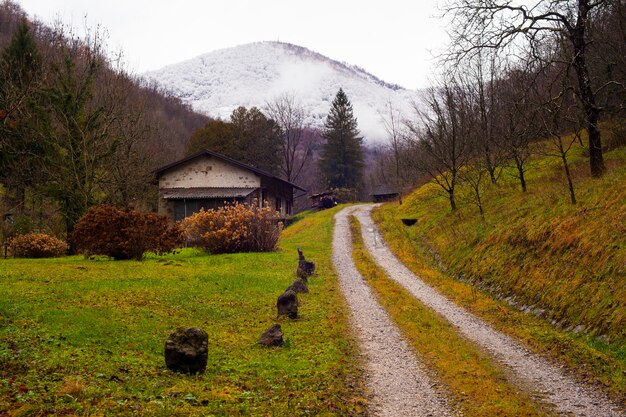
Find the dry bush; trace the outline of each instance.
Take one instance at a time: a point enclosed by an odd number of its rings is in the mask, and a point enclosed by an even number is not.
[[[68,249],[67,243],[53,236],[43,233],[30,233],[19,235],[13,238],[9,241],[9,245],[14,257],[23,258],[41,258],[58,257],[64,255]]]
[[[250,252],[267,252],[276,250],[277,243],[283,223],[277,221],[278,214],[268,207],[258,208],[255,202],[251,205],[234,202],[216,210],[202,210],[183,220],[181,224],[186,236],[188,244],[192,246],[200,247],[212,254],[223,253]]]
[[[91,208],[76,224],[72,238],[77,251],[87,256],[94,255],[105,255],[117,259],[142,259],[146,252],[153,252],[160,254],[171,251],[182,244],[182,232],[177,225],[170,225],[166,217],[151,213],[144,213],[128,209],[118,209],[109,205],[104,205]]]

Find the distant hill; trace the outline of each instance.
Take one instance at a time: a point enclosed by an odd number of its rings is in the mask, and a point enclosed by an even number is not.
[[[394,84],[389,84],[360,68],[336,61],[303,47],[287,43],[267,41],[247,44],[208,53],[186,61],[143,74],[145,78],[157,83],[199,111],[214,117],[228,118],[233,109],[239,106],[263,108],[268,100],[285,92],[293,93],[303,104],[308,114],[308,122],[315,127],[322,127],[330,105],[338,89],[343,87],[353,105],[360,129],[368,143],[384,140],[386,134],[379,114],[384,114],[389,102],[396,108],[407,114],[411,111],[411,103],[416,97],[417,91],[408,90]]]

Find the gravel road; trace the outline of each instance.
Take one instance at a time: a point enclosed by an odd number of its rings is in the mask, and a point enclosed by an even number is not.
[[[400,262],[385,244],[370,216],[371,209],[376,205],[361,205],[351,209],[361,223],[365,245],[377,263],[386,271],[387,275],[405,288],[417,299],[434,310],[458,328],[462,334],[487,350],[496,360],[510,368],[519,379],[534,389],[537,396],[547,403],[555,405],[557,413],[566,415],[585,416],[626,416],[626,412],[604,396],[578,384],[566,375],[557,367],[551,364],[541,357],[526,350],[517,342],[492,328],[486,323],[453,303],[427,285]],[[346,233],[342,230],[335,230],[335,249],[351,244],[344,239],[336,235]],[[338,224],[345,222],[345,209]],[[338,269],[340,275],[346,274]]]
[[[333,237],[333,260],[340,282],[341,289],[347,301],[351,314],[351,322],[356,331],[365,361],[367,386],[371,395],[370,403],[372,415],[393,417],[404,416],[452,416],[446,401],[434,388],[435,384],[424,372],[422,366],[387,314],[374,298],[367,285],[353,263],[351,251],[351,235],[347,218],[355,207],[348,207],[335,215],[335,225]]]

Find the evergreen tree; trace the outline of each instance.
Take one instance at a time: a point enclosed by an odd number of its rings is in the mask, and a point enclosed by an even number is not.
[[[275,121],[267,117],[256,107],[249,109],[239,107],[230,115],[230,121],[211,120],[203,127],[193,133],[187,144],[186,155],[191,155],[204,149],[208,149],[225,155],[242,162],[275,174],[280,172],[280,153],[281,133],[280,128]]]
[[[361,185],[363,165],[362,138],[357,126],[357,120],[354,116],[352,106],[343,90],[339,89],[333,102],[325,123],[323,138],[327,141],[322,145],[321,156],[319,166],[328,188],[348,188],[357,189]]]
[[[34,170],[33,163],[41,154],[41,149],[32,132],[37,119],[33,114],[38,96],[40,94],[41,60],[36,44],[26,20],[22,20],[13,35],[11,41],[3,51],[0,60],[0,180],[8,189],[7,201],[10,208],[19,213],[24,209],[25,191],[27,186],[31,183]]]
[[[281,135],[280,128],[275,121],[265,116],[258,108],[254,107],[247,109],[244,107],[239,107],[231,113],[230,121],[233,127],[234,140],[239,153],[235,158],[241,161],[277,175],[280,169],[280,149]]]

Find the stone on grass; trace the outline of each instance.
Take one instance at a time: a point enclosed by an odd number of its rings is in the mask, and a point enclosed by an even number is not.
[[[292,290],[287,290],[282,294],[278,297],[277,304],[278,316],[285,315],[292,319],[297,318],[298,314],[298,302],[296,293]]]
[[[265,331],[261,336],[258,343],[262,345],[270,347],[271,346],[282,346],[283,342],[283,335],[281,327],[279,324],[274,324]]]
[[[298,278],[288,287],[287,286],[287,290],[291,290],[295,292],[296,293],[307,293],[309,292],[308,288],[306,284],[302,279]]]
[[[208,347],[208,334],[199,328],[177,328],[169,337],[165,344],[165,360],[167,368],[173,371],[190,374],[203,373],[207,367]]]
[[[298,248],[299,261],[298,266],[296,273],[297,277],[301,279],[306,282],[308,277],[313,275],[315,268],[315,263],[306,260],[300,248]]]

